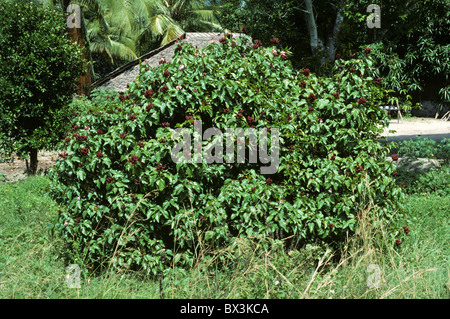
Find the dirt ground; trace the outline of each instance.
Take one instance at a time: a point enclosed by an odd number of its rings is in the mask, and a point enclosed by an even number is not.
[[[422,118],[409,118],[398,121],[395,119],[390,122],[389,126],[382,135],[386,137],[388,141],[399,141],[413,138],[417,136],[427,137],[439,141],[444,138],[450,138],[450,121],[443,121],[438,119]],[[12,182],[17,181],[26,177],[26,161],[18,158],[14,158],[10,161],[6,161],[0,162],[0,182]],[[38,172],[43,173],[50,167],[54,165],[58,152],[53,152],[43,151],[38,153]],[[389,133],[388,130],[395,130],[397,133]]]
[[[388,127],[382,135],[387,137],[388,141],[399,141],[413,138],[416,136],[420,136],[429,138],[438,141],[442,140],[444,138],[450,138],[450,121],[443,121],[438,119],[424,118],[417,118],[408,118],[398,121],[395,119],[390,122]],[[389,133],[389,130],[395,130],[397,133]]]
[[[22,159],[13,156],[13,158],[8,161],[0,161],[0,182],[13,182],[27,177],[26,170],[26,161]],[[59,153],[55,152],[42,151],[38,153],[38,173],[41,174],[45,172],[54,164]]]

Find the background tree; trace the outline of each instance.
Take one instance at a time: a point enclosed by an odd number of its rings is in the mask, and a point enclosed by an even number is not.
[[[284,1],[280,0],[232,0],[230,1],[218,1],[222,6],[222,13],[219,18],[223,26],[235,32],[240,31],[244,26],[251,36],[268,44],[272,38],[276,38],[291,48],[294,66],[299,67],[307,66],[312,70],[318,71],[323,64],[328,61],[334,61],[339,32],[343,22],[343,12],[344,1],[338,0],[327,1],[295,0]]]
[[[358,20],[365,19],[364,15],[358,19],[357,12],[362,12],[372,1],[352,1],[346,10],[347,30],[342,32],[341,45],[344,49],[346,43],[350,42],[359,45],[365,43],[376,44],[381,59],[393,61],[395,63],[385,63],[385,67],[380,70],[380,74],[384,75],[395,90],[409,90],[414,101],[427,100],[433,100],[438,102],[441,106],[450,105],[450,46],[448,35],[450,28],[450,0],[411,1],[384,0],[374,2],[380,5],[381,11],[381,29],[376,30],[364,28]]]
[[[438,100],[442,105],[450,103],[450,83],[449,79],[450,57],[449,53],[450,45],[447,38],[450,27],[450,0],[415,1],[411,0],[330,0],[326,1],[302,0],[237,0],[223,1],[217,0],[216,3],[221,4],[223,9],[220,19],[223,26],[235,32],[240,31],[244,25],[252,37],[267,43],[274,37],[279,38],[280,42],[290,47],[293,53],[292,62],[298,68],[307,67],[318,72],[328,72],[338,53],[344,58],[357,51],[362,46],[370,46],[381,63],[381,67],[375,70],[374,74],[383,78],[383,85],[397,93],[401,93],[416,102],[425,99]],[[381,29],[369,29],[366,22],[369,15],[366,8],[371,4],[378,4],[381,9]]]
[[[60,13],[50,9],[46,9],[33,3],[23,2],[14,3],[7,1],[2,4],[0,15],[0,84],[3,90],[0,96],[0,139],[6,152],[10,154],[14,152],[23,157],[29,155],[30,160],[29,173],[34,174],[37,169],[37,154],[39,149],[52,149],[61,139],[68,128],[67,124],[71,117],[67,104],[75,90],[75,84],[77,77],[85,73],[86,65],[80,48],[76,43],[72,43],[66,36],[66,18]]]

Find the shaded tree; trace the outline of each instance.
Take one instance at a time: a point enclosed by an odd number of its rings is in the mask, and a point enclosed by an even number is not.
[[[0,15],[0,82],[3,92],[0,96],[0,139],[3,144],[3,148],[9,153],[15,152],[20,156],[25,157],[29,154],[30,162],[28,173],[35,174],[37,169],[37,158],[38,150],[54,148],[63,137],[68,128],[68,123],[71,117],[67,104],[76,89],[75,85],[77,77],[85,73],[85,62],[82,58],[81,48],[66,38],[66,19],[61,13],[32,3],[22,2],[14,3],[8,1],[2,4]]]
[[[367,44],[376,49],[376,53],[382,61],[383,66],[377,70],[379,75],[384,77],[392,90],[409,92],[413,101],[430,100],[437,101],[442,107],[450,104],[450,44],[448,40],[448,33],[450,29],[450,0],[442,0],[417,1],[409,0],[386,0],[372,1],[367,0],[363,1],[349,1],[344,11],[345,21],[340,38],[340,50],[347,53],[360,45]],[[368,29],[365,22],[367,17],[366,8],[371,3],[379,4],[381,11],[381,29]]]

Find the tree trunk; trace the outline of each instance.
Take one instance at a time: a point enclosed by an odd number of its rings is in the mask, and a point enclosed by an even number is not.
[[[92,82],[93,72],[92,66],[89,62],[91,57],[90,52],[88,45],[86,30],[86,26],[84,22],[82,9],[80,15],[81,20],[80,23],[80,27],[67,28],[69,40],[70,39],[78,44],[82,49],[83,53],[83,58],[87,61],[88,65],[87,71],[85,75],[79,76],[78,81],[78,94],[89,94],[89,88]],[[67,15],[67,7],[71,2],[62,0],[62,6],[64,6],[64,11]]]
[[[342,7],[338,10],[335,22],[332,33],[328,36],[327,41],[327,45],[328,60],[330,61],[334,61],[336,52],[336,43],[343,21],[342,11]]]
[[[322,59],[322,63],[326,62],[326,60],[330,61],[334,61],[335,56],[336,52],[336,43],[344,18],[342,14],[343,6],[342,2],[338,10],[333,28],[330,32],[326,39],[326,47],[323,42],[318,35],[317,26],[314,15],[313,8],[313,0],[305,0],[306,16],[306,23],[310,39],[310,44],[311,50],[313,54],[320,50],[326,50],[327,54],[327,57]]]
[[[38,163],[38,150],[36,149],[31,149],[29,155],[30,161],[30,165],[28,166],[27,164],[27,174],[30,175],[35,175],[37,171]]]
[[[305,1],[306,11],[306,22],[309,35],[310,39],[310,44],[311,50],[313,54],[318,50],[323,48],[323,43],[320,39],[318,35],[316,22],[315,21],[313,9],[312,0],[307,0]]]

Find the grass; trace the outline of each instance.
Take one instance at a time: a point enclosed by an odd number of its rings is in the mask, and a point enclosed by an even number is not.
[[[401,245],[396,247],[383,236],[373,236],[372,221],[363,220],[358,227],[358,232],[351,238],[341,258],[335,259],[330,252],[318,246],[310,245],[299,251],[284,251],[278,242],[269,242],[263,239],[239,239],[233,245],[214,252],[213,257],[199,256],[197,266],[191,269],[169,269],[161,278],[150,278],[138,273],[128,274],[109,272],[100,277],[94,277],[81,270],[81,288],[69,288],[66,281],[66,263],[61,256],[63,244],[56,234],[52,234],[49,227],[59,208],[54,202],[45,196],[48,185],[48,178],[36,176],[16,183],[0,185],[0,298],[52,299],[103,298],[114,299],[151,298],[209,298],[213,299],[226,298],[236,299],[245,298],[325,298],[384,299],[395,298],[446,299],[450,298],[449,263],[449,230],[450,196],[440,196],[434,192],[407,195],[411,213],[404,221],[411,231]],[[379,288],[367,288],[368,277],[374,274],[366,272],[372,263],[380,272]],[[262,248],[264,243],[272,245],[270,250]]]

